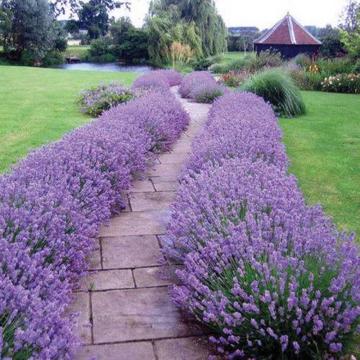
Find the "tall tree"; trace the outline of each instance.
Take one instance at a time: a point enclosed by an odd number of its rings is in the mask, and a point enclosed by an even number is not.
[[[360,3],[354,0],[350,0],[348,4],[345,9],[342,21],[341,28],[341,39],[344,44],[346,49],[351,56],[355,58],[360,58]]]
[[[227,33],[226,28],[222,19],[218,14],[213,0],[155,0],[150,3],[149,15],[147,21],[147,25],[149,29],[149,51],[151,58],[156,58],[157,62],[162,59],[164,61],[164,54],[168,53],[167,49],[174,42],[182,43],[191,47],[196,57],[213,55],[226,50],[226,37]]]
[[[65,14],[66,10],[70,10],[70,13],[73,14],[78,12],[81,6],[81,0],[50,0],[50,3],[53,10],[56,16],[57,16],[61,14]],[[128,1],[108,0],[106,2],[109,9],[119,8],[123,6],[126,6],[130,11],[131,1],[132,0]]]
[[[107,0],[91,0],[87,2],[80,1],[81,8],[78,11],[78,13],[80,28],[88,30],[88,32],[90,39],[96,39],[106,34],[108,30],[110,21],[109,17],[108,10],[112,8],[114,2]]]
[[[29,62],[40,62],[45,56],[47,52],[54,48],[56,40],[57,32],[55,28],[55,23],[47,0],[1,0],[0,6],[2,17],[1,23],[4,51],[8,56],[18,60],[26,57]]]

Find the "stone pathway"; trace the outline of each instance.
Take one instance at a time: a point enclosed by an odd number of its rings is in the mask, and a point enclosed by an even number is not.
[[[89,359],[93,357],[99,360],[206,360],[208,355],[201,330],[193,324],[185,323],[180,314],[169,298],[168,293],[169,281],[162,280],[159,275],[161,239],[164,234],[169,216],[169,207],[173,200],[179,184],[177,178],[184,162],[190,152],[192,139],[204,124],[209,109],[208,105],[191,103],[183,99],[179,99],[192,118],[190,126],[174,146],[171,152],[160,155],[158,163],[148,173],[144,181],[136,181],[128,194],[128,209],[112,219],[109,226],[103,227],[98,240],[98,246],[91,259],[91,266],[89,274],[84,280],[79,291],[74,294],[74,303],[71,310],[80,313],[77,330],[83,344],[75,359]]]

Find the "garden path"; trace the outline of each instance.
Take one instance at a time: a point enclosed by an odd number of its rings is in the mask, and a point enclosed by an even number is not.
[[[203,125],[207,117],[209,105],[198,104],[179,98],[191,118],[189,127],[175,145],[171,152],[160,155],[158,161],[150,170],[144,180],[135,182],[128,194],[128,208],[118,216],[113,218],[108,226],[102,228],[98,242],[98,246],[91,258],[91,266],[89,274],[84,280],[79,291],[74,294],[75,299],[71,310],[79,312],[77,331],[83,344],[75,358],[81,360],[94,357],[99,360],[206,360],[208,355],[201,330],[193,324],[184,322],[178,310],[172,303],[168,294],[168,286],[170,282],[159,277],[159,270],[167,264],[160,265],[162,240],[169,216],[169,207],[174,198],[178,183],[177,178],[183,164],[190,152],[192,140]],[[177,88],[172,88],[173,92],[177,95]]]

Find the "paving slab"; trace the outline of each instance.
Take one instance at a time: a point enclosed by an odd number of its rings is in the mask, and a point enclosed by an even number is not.
[[[160,160],[161,164],[181,164],[181,166],[188,157],[188,154],[186,153],[180,153],[170,152],[172,153],[167,153],[160,156]]]
[[[95,358],[97,360],[155,360],[152,343],[150,342],[136,342],[132,343],[115,344],[84,346],[81,348],[75,357],[75,360],[87,360]]]
[[[101,291],[115,289],[135,288],[133,277],[131,270],[103,270],[99,271],[90,272],[81,280],[80,290],[85,291],[91,290],[92,291]]]
[[[100,235],[101,237],[112,236],[117,236],[121,235],[125,236],[130,235],[141,235],[164,234],[166,230],[166,226],[170,216],[170,212],[167,210],[162,210],[160,211],[155,211],[135,212],[125,213],[111,219],[110,224],[101,228]]]
[[[210,354],[209,348],[207,343],[204,338],[194,337],[184,338],[170,339],[155,341],[155,352],[157,355],[158,360],[207,360]]]
[[[149,170],[149,176],[152,177],[161,177],[163,176],[168,178],[172,176],[174,180],[176,180],[180,173],[182,169],[182,164],[180,163],[173,163],[171,164],[160,164],[156,166],[156,167]]]
[[[148,180],[137,181],[132,184],[130,192],[132,193],[143,192],[154,192],[155,190],[153,185],[151,181],[147,179]]]
[[[159,192],[166,191],[175,191],[177,190],[179,186],[179,182],[177,181],[163,181],[162,178],[153,178],[152,181],[156,191],[161,191]]]
[[[130,202],[133,213],[139,211],[156,210],[167,209],[173,201],[175,196],[175,192],[160,192],[156,192],[134,193],[129,195]]]
[[[164,276],[162,268],[156,267],[152,267],[148,268],[140,268],[133,270],[136,285],[138,288],[147,287],[153,287],[171,285],[172,281],[169,279],[165,279]]]
[[[202,333],[194,326],[188,326],[183,320],[178,310],[168,297],[168,288],[146,288],[148,289],[121,290],[93,293],[92,301],[93,317],[93,325],[94,339],[95,343],[120,342],[175,337],[181,337],[191,335],[198,335]]]
[[[101,268],[101,260],[100,245],[99,240],[96,240],[96,245],[94,248],[94,249],[89,256],[88,261],[88,270],[100,270]]]
[[[160,249],[158,239],[154,236],[120,236],[116,237],[106,237],[102,239],[102,247],[103,265],[104,269],[113,269],[130,268],[154,266],[159,265],[160,255]]]
[[[103,360],[194,360],[207,359],[206,345],[198,339],[205,333],[193,323],[186,323],[179,311],[170,300],[167,285],[175,282],[175,268],[161,261],[162,257],[160,247],[170,215],[170,205],[174,200],[175,193],[179,185],[179,176],[191,151],[191,143],[206,121],[209,105],[192,103],[176,95],[186,111],[190,114],[191,120],[189,126],[170,152],[148,162],[149,172],[132,183],[132,188],[122,195],[128,199],[126,209],[118,216],[113,217],[108,225],[101,228],[99,241],[89,260],[91,269],[99,271],[91,271],[81,284],[81,291],[74,294],[75,300],[69,311],[80,313],[75,331],[85,346],[81,347],[74,358],[82,360],[92,358]],[[177,90],[173,88],[175,95]]]
[[[91,344],[92,340],[91,333],[90,310],[90,294],[86,292],[79,292],[74,294],[73,301],[70,306],[67,310],[67,313],[76,314],[76,320],[74,330],[74,332],[78,337],[81,344]]]

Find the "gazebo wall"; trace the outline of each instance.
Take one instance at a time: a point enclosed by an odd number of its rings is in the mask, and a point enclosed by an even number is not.
[[[292,58],[302,53],[309,55],[311,57],[317,55],[319,51],[320,45],[297,45],[291,44],[293,45],[271,44],[255,44],[255,50],[258,54],[262,51],[270,50],[273,51],[280,52],[284,59],[288,59]]]

